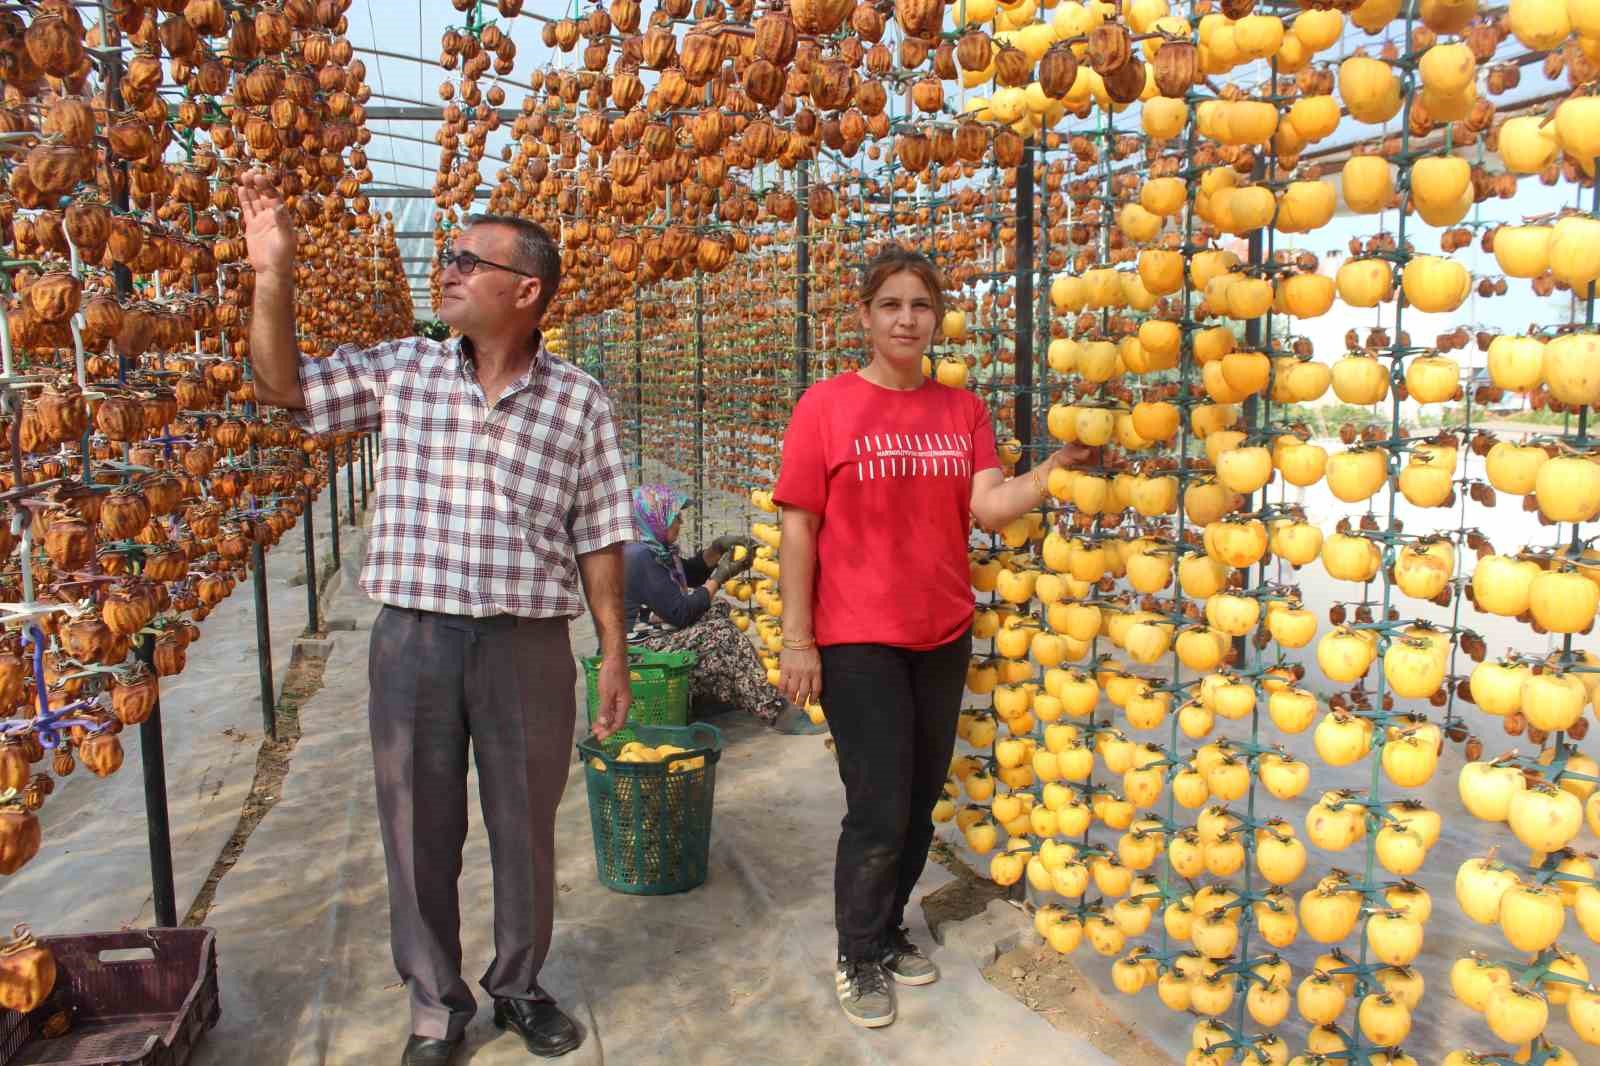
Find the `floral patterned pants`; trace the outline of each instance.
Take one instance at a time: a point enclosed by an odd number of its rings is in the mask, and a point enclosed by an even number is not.
[[[691,700],[703,702],[715,702],[738,707],[765,723],[772,724],[787,705],[787,699],[768,682],[765,669],[754,646],[734,622],[727,604],[714,601],[709,610],[696,623],[683,629],[649,638],[641,642],[643,647],[662,652],[691,650],[697,653],[698,661],[691,679]]]

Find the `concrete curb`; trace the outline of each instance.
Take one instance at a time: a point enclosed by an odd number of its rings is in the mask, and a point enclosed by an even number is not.
[[[941,924],[933,936],[941,946],[971,960],[980,970],[990,965],[1001,955],[1026,943],[1033,933],[1031,921],[1024,910],[1005,900],[991,900],[983,912],[970,918]]]
[[[368,540],[369,510],[362,513],[360,523],[354,527],[341,526],[341,558],[338,566],[330,566],[331,556],[319,563],[317,599],[324,636],[304,634],[295,638],[291,646],[287,668],[281,671],[275,679],[276,699],[282,701],[284,684],[289,672],[306,662],[324,662],[331,655],[333,648],[332,632],[354,629],[350,619],[331,617],[327,607],[343,586],[346,570],[351,571],[352,583],[358,578]],[[303,587],[305,574],[303,567],[297,576],[299,585]]]

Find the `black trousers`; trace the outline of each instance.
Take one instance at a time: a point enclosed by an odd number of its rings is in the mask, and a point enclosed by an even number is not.
[[[836,858],[835,903],[840,956],[849,960],[880,957],[887,936],[904,924],[904,911],[925,864],[934,833],[931,815],[949,771],[972,642],[966,634],[947,645],[924,651],[868,644],[826,646],[821,649],[824,710],[834,737],[847,804]]]

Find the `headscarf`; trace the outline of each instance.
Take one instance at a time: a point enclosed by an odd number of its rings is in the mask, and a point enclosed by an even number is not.
[[[636,524],[641,533],[641,539],[655,559],[668,569],[680,588],[687,588],[687,578],[677,546],[668,542],[668,531],[689,501],[689,496],[664,484],[657,483],[638,487],[633,492],[633,502]]]

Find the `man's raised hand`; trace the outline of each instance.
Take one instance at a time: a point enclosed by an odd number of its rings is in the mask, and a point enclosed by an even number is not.
[[[291,215],[273,185],[269,175],[261,171],[250,171],[239,178],[236,188],[240,204],[249,261],[258,274],[273,274],[287,277],[292,271],[295,257],[296,237]]]

